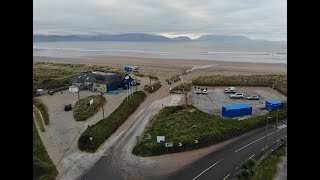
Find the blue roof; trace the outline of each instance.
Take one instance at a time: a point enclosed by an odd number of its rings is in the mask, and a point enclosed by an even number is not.
[[[223,107],[227,109],[225,110],[232,110],[237,109],[250,108],[251,106],[247,104],[233,104],[235,105],[231,105],[223,106]]]
[[[282,101],[278,100],[267,100],[266,103],[275,104],[279,104],[284,103]]]

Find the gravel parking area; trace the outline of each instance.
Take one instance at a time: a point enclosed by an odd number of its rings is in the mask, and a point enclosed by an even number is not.
[[[72,154],[81,152],[78,148],[77,144],[81,133],[86,130],[87,127],[96,123],[103,118],[103,113],[101,108],[96,114],[85,121],[75,121],[73,117],[73,110],[69,111],[64,111],[64,105],[68,104],[72,104],[73,108],[78,99],[78,93],[69,93],[67,89],[66,91],[58,92],[51,96],[49,95],[40,96],[39,98],[47,105],[50,121],[49,125],[46,126],[46,132],[39,132],[40,136],[47,151],[53,162],[57,167],[58,171],[60,172],[64,170],[62,160]],[[104,113],[105,117],[109,116],[122,102],[127,96],[127,90],[120,90],[116,92],[120,94],[109,94],[105,93],[104,96],[107,101],[104,107]],[[84,98],[91,95],[97,95],[101,93],[87,90],[83,91],[80,91],[80,98]],[[137,90],[142,90],[144,85],[149,83],[149,78],[142,78],[138,77],[141,81],[141,85],[137,86]],[[136,87],[134,86],[132,91],[136,91]]]
[[[288,98],[275,90],[271,88],[267,87],[236,87],[236,91],[240,93],[244,93],[244,97],[251,95],[258,95],[260,98],[260,100],[233,99],[230,98],[230,94],[224,93],[224,89],[228,87],[200,87],[203,88],[208,88],[208,95],[202,94],[196,94],[194,91],[194,87],[192,87],[192,91],[189,92],[189,97],[194,106],[205,112],[216,115],[221,115],[222,110],[222,106],[228,105],[237,104],[247,103],[253,107],[253,115],[264,115],[266,112],[260,109],[266,106],[265,105],[266,100],[285,100]]]

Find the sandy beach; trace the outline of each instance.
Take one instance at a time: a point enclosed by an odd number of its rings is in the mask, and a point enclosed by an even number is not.
[[[141,72],[147,74],[152,74],[161,77],[167,77],[171,75],[180,74],[185,71],[189,70],[189,78],[191,75],[192,78],[201,75],[239,75],[262,74],[287,74],[287,64],[256,63],[240,62],[219,61],[207,60],[164,59],[156,58],[145,58],[135,57],[115,56],[92,57],[82,58],[64,58],[44,57],[40,57],[34,56],[33,61],[42,61],[62,63],[87,64],[98,65],[102,65],[114,67],[122,68],[127,65],[132,66],[139,66]]]

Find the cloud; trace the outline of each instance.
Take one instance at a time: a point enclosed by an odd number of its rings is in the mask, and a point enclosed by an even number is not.
[[[230,34],[245,35],[251,38],[256,38],[276,40],[286,40],[287,30],[287,2],[284,0],[213,0],[188,0],[190,1],[177,0],[116,0],[34,0],[34,11],[33,15],[34,33],[47,34],[109,34],[130,33],[134,32],[143,33],[177,35],[189,35],[194,37],[203,34]]]

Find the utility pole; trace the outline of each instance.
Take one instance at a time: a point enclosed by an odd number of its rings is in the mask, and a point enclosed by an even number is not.
[[[150,81],[150,86],[151,84],[151,73],[149,77]]]
[[[276,125],[275,136],[275,142],[274,142],[276,145],[277,135],[278,121],[279,107],[277,109],[276,121]]]
[[[136,82],[135,80],[136,86],[136,93],[137,91],[137,84],[138,86],[137,82],[138,84],[137,79],[135,76],[135,78]]]
[[[267,117],[267,121],[266,132],[265,143],[265,147],[264,147],[267,151],[267,147],[266,149],[267,145],[267,137],[268,133],[267,135],[268,126],[269,112],[268,110]]]
[[[104,120],[104,111],[103,102],[102,105],[103,118]],[[101,92],[101,99],[103,96],[103,92]]]
[[[78,86],[78,101],[80,101],[80,96],[79,91],[80,93],[80,88]]]

